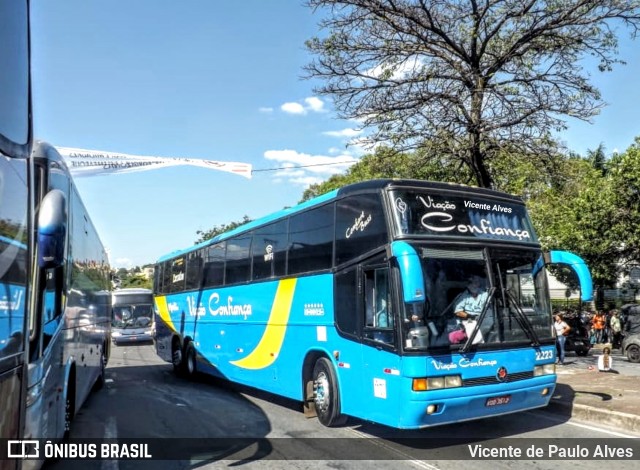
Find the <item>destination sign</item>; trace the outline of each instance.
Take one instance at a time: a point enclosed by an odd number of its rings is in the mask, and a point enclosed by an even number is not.
[[[524,205],[474,196],[438,194],[434,192],[420,191],[395,191],[391,193],[396,230],[399,234],[426,235],[446,237],[461,237],[537,243],[537,238]]]

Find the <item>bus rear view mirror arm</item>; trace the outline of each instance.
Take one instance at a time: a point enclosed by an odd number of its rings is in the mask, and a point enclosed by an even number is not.
[[[571,268],[576,274],[580,284],[581,296],[581,300],[585,302],[593,300],[593,284],[591,275],[587,265],[581,257],[571,252],[556,250],[553,250],[543,253],[543,257],[539,259],[534,268],[534,274],[542,268],[542,265],[555,264],[562,264]]]

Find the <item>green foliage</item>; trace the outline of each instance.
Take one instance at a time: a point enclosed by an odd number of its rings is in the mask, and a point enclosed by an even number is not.
[[[205,231],[198,230],[196,233],[199,238],[194,242],[197,244],[213,238],[218,235],[234,229],[252,221],[247,215],[244,215],[242,220],[216,226],[209,230]]]
[[[618,63],[616,27],[627,27],[634,33],[640,25],[640,0],[523,1],[513,0],[474,2],[455,0],[409,0],[398,2],[378,0],[306,0],[311,9],[325,11],[319,26],[325,35],[307,40],[306,47],[315,58],[305,69],[307,78],[321,79],[315,91],[331,97],[341,118],[357,119],[367,132],[362,138],[366,143],[390,145],[400,151],[418,150],[428,143],[436,151],[425,153],[426,157],[438,162],[444,158],[457,161],[480,187],[494,187],[502,148],[516,149],[519,155],[553,156],[555,148],[551,135],[566,128],[566,117],[588,120],[597,115],[604,104],[598,89],[590,83],[590,74],[581,60],[587,55],[597,58],[599,71],[609,71]]]
[[[437,159],[429,156],[430,149],[426,147],[412,153],[399,153],[388,147],[380,146],[373,153],[362,157],[360,161],[349,168],[344,174],[334,175],[322,183],[312,185],[304,191],[300,203],[346,185],[363,181],[382,178],[417,179],[466,183],[471,179],[470,173],[453,160],[443,158]]]
[[[142,274],[134,274],[128,276],[121,280],[120,288],[140,288],[153,289],[153,283],[152,279],[148,279]]]
[[[548,249],[561,249],[575,252],[584,258],[591,270],[595,285],[600,288],[614,287],[620,273],[626,273],[630,266],[640,264],[640,152],[637,141],[623,154],[616,154],[608,161],[602,158],[602,147],[588,154],[586,158],[568,158],[559,169],[555,183],[529,200],[529,209],[543,246]]]
[[[113,277],[114,281],[119,288],[140,288],[153,289],[153,280],[149,278],[142,272],[142,268],[138,266],[131,269],[121,268],[114,272],[113,273]],[[147,265],[142,267],[148,267]]]

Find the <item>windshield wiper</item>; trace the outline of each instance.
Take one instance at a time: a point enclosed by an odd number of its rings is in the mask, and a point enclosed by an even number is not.
[[[461,353],[467,352],[479,330],[480,330],[480,326],[484,320],[490,304],[496,292],[496,288],[492,287],[489,291],[487,298],[483,306],[481,313],[477,318],[476,325],[474,329],[467,339],[465,343],[460,349]]]
[[[539,338],[532,327],[531,322],[530,322],[512,294],[506,289],[506,295],[510,302],[513,306],[516,313],[516,318],[527,335],[532,342],[532,346],[539,346],[540,344]]]

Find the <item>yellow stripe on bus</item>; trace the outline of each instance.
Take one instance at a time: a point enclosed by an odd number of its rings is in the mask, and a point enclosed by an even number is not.
[[[274,301],[268,322],[262,337],[253,351],[243,358],[236,361],[231,361],[232,364],[242,368],[255,370],[265,368],[272,364],[276,359],[279,353],[283,343],[291,308],[296,283],[297,279],[286,279],[279,282]]]
[[[155,298],[156,304],[160,317],[167,326],[174,331],[177,331],[171,319],[169,312],[167,303],[166,296],[165,296]]]

